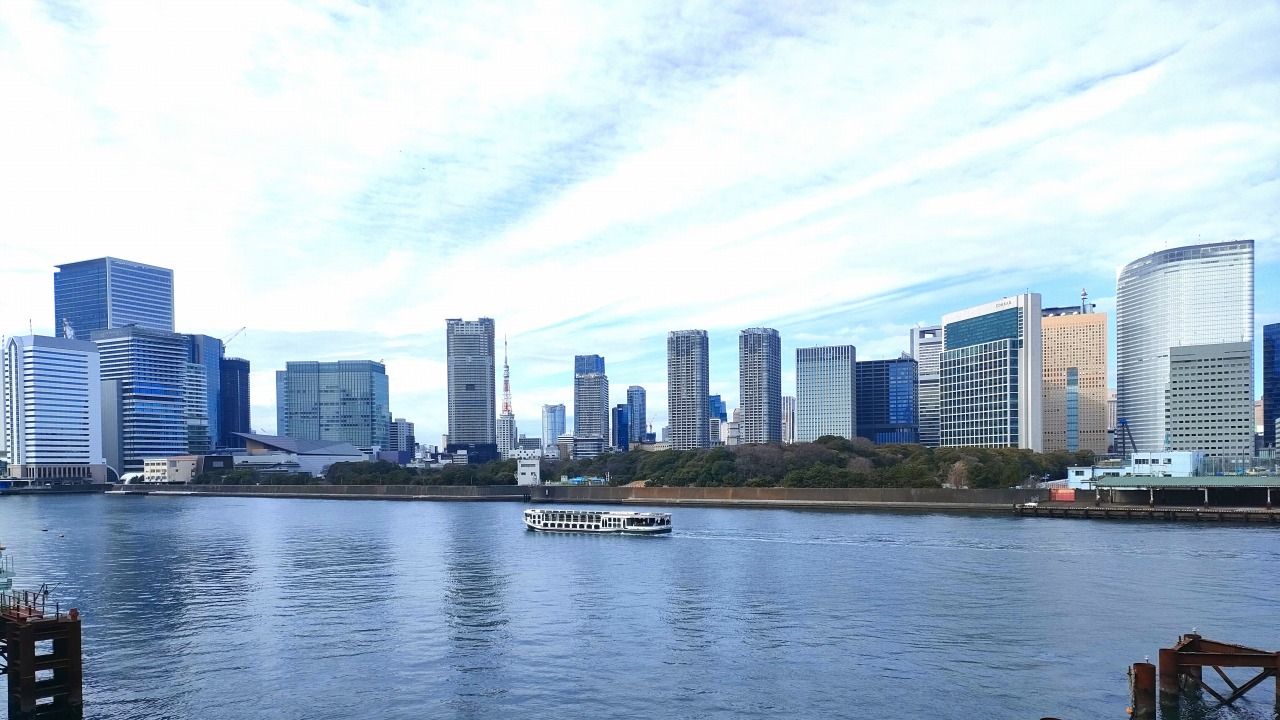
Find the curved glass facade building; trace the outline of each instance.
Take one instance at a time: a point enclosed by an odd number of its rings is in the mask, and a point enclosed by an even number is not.
[[[1252,345],[1254,318],[1254,244],[1252,239],[1174,248],[1153,253],[1128,264],[1118,271],[1116,317],[1117,417],[1127,423],[1138,451],[1160,451],[1171,445],[1166,421],[1172,348],[1246,342]]]

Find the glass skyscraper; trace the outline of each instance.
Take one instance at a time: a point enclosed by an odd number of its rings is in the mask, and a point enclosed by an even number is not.
[[[390,448],[389,382],[383,363],[370,361],[350,361],[324,362],[287,362],[286,371],[277,371],[277,387],[283,389],[283,394],[277,396],[277,410],[282,414],[288,437],[299,439],[347,442],[359,448]]]
[[[626,404],[618,404],[611,411],[611,420],[612,436],[610,442],[611,447],[622,452],[629,451],[631,439],[630,416],[630,406]]]
[[[669,420],[667,438],[672,449],[684,450],[708,447],[710,443],[708,427],[709,423],[708,403],[709,393],[709,348],[708,335],[705,330],[683,330],[668,332],[667,363]]]
[[[857,385],[855,379],[856,349],[853,345],[796,348],[796,385],[794,442],[811,442],[822,436],[837,436],[852,440],[857,434]]]
[[[4,445],[8,451],[8,477],[36,481],[106,481],[102,443],[100,361],[98,347],[92,342],[43,336],[10,337],[3,348],[3,407],[1,413]]]
[[[99,347],[103,385],[104,453],[110,465],[121,474],[142,471],[144,459],[170,457],[187,454],[189,449],[186,406],[187,364],[188,351],[186,336],[134,326],[95,331],[90,337]]]
[[[134,325],[142,328],[174,332],[174,283],[172,270],[109,257],[59,265],[54,280],[55,325],[58,337],[66,337],[68,327],[77,339],[88,339],[93,331],[117,328]]]
[[[204,376],[205,397],[205,416],[207,420],[208,444],[212,446],[217,444],[221,437],[221,412],[220,414],[222,363],[225,347],[220,339],[205,335],[186,334],[188,346],[188,362],[199,365]]]
[[[466,449],[488,458],[497,458],[496,405],[496,373],[494,321],[490,318],[480,318],[474,321],[446,319],[449,445],[445,450]]]
[[[605,359],[598,355],[577,355],[575,359],[574,390],[574,438],[597,438],[605,442],[610,440],[609,382],[605,371]]]
[[[940,360],[941,447],[1023,448],[1039,452],[1043,447],[1042,413],[1043,366],[1041,329],[1042,313],[1040,294],[1030,293],[1007,298],[943,316],[943,350]]]
[[[740,427],[741,444],[752,444],[782,442],[781,419],[781,344],[778,330],[770,328],[748,328],[739,333],[739,357],[740,407],[742,411],[742,423]]]
[[[1158,251],[1130,263],[1118,271],[1116,315],[1117,418],[1126,422],[1137,447],[1126,449],[1155,452],[1169,448],[1167,393],[1170,379],[1171,348],[1245,342],[1252,347],[1254,315],[1253,294],[1254,246],[1252,239],[1181,247]]]
[[[565,434],[566,424],[566,407],[562,404],[543,404],[542,409],[542,444],[544,452],[556,445],[558,438]]]
[[[1264,423],[1263,432],[1265,446],[1276,447],[1276,422],[1280,415],[1280,323],[1263,326],[1263,392],[1264,396],[1263,419]]]
[[[629,422],[629,441],[634,442],[641,442],[647,430],[647,394],[643,386],[633,385],[628,387],[627,394],[627,404],[629,408],[628,418]]]
[[[916,359],[918,367],[917,393],[919,406],[918,414],[920,443],[928,447],[937,447],[940,443],[940,425],[941,417],[940,394],[940,360],[942,348],[942,326],[919,327],[911,329],[911,356]]]
[[[245,448],[245,440],[234,433],[253,433],[250,423],[250,361],[240,358],[223,358],[220,364],[219,397],[219,434],[218,447],[227,448]]]
[[[879,444],[902,443],[917,443],[919,439],[918,416],[918,365],[915,359],[907,355],[897,359],[856,362],[857,406],[857,435]]]

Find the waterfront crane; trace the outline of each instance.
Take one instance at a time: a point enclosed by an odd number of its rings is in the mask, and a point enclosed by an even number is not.
[[[243,326],[234,332],[229,336],[223,339],[222,342],[224,346],[241,334],[245,329],[246,331],[247,326]]]

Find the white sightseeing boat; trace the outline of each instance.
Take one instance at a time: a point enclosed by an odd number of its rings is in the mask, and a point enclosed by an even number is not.
[[[529,530],[550,532],[652,534],[671,533],[671,514],[652,512],[603,511],[544,509],[525,509],[524,514],[524,523]]]

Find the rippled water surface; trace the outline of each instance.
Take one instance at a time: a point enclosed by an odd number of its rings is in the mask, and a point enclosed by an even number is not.
[[[79,607],[85,617],[86,718],[502,718],[506,717],[811,718],[1124,718],[1127,702],[1126,667],[1194,628],[1208,637],[1280,650],[1280,528],[936,515],[678,508],[671,537],[548,535],[524,531],[518,504],[103,496],[0,498],[0,539],[14,558],[22,587],[56,583],[55,596]],[[1239,713],[1193,712],[1183,717],[1275,718],[1268,682]]]

